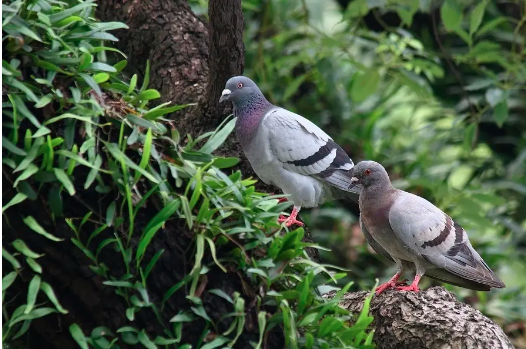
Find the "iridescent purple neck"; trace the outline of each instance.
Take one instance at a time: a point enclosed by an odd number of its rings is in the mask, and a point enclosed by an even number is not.
[[[269,102],[266,99],[262,94],[254,94],[245,97],[242,101],[234,101],[234,114],[237,118],[235,129],[237,138],[243,147],[244,146],[250,143],[253,138],[261,120],[268,110],[274,106]]]

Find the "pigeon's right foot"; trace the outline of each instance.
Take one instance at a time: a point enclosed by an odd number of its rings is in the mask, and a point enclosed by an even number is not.
[[[387,289],[401,287],[401,285],[406,285],[406,284],[405,280],[401,282],[398,282],[398,279],[403,275],[399,272],[398,272],[387,282],[379,286],[376,290],[375,294],[378,295],[385,291]]]
[[[304,223],[296,219],[297,216],[299,212],[299,207],[298,209],[295,205],[290,216],[286,217],[282,215],[278,218],[278,223],[284,223],[288,227],[292,226],[294,224],[301,226],[304,226]]]

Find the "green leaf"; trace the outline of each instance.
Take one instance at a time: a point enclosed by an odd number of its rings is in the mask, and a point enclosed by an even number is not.
[[[75,196],[75,189],[73,184],[64,170],[58,168],[54,168],[53,170],[55,175],[57,178],[62,184],[66,189],[71,196]]]
[[[148,349],[157,349],[157,347],[149,338],[146,334],[144,330],[142,330],[138,335],[137,337],[139,342],[143,345]]]
[[[170,107],[165,108],[161,108],[157,107],[150,110],[145,114],[143,116],[144,119],[149,120],[153,120],[161,116],[181,110],[190,106],[192,106],[197,105],[194,103],[189,103],[191,104],[178,105]]]
[[[99,85],[97,83],[91,76],[83,73],[79,73],[78,75],[85,81],[87,85],[93,89],[97,94],[97,95],[102,96],[102,92]]]
[[[35,108],[42,108],[50,103],[53,99],[52,95],[48,94],[49,95],[44,96],[35,104]],[[49,131],[48,133],[51,131],[47,130]],[[35,135],[34,137],[36,137]]]
[[[234,302],[231,297],[222,290],[220,289],[213,289],[208,292],[214,294],[226,300],[230,303],[233,304]]]
[[[70,324],[69,330],[73,338],[77,343],[80,347],[82,349],[89,349],[87,342],[87,340],[80,327],[75,323],[71,325]]]
[[[192,229],[193,223],[193,216],[191,212],[190,206],[187,198],[185,197],[187,196],[180,196],[183,211],[187,224],[190,229]]]
[[[145,91],[149,83],[150,75],[150,62],[151,61],[147,60],[146,67],[145,71],[144,78],[140,91],[141,92]]]
[[[199,151],[203,153],[210,154],[222,145],[234,129],[237,118],[233,118],[223,127],[220,125],[214,133]]]
[[[31,269],[37,273],[41,274],[42,272],[42,268],[39,263],[38,263],[33,259],[28,257],[26,258],[26,262],[30,267]]]
[[[158,251],[157,252],[152,258],[146,267],[144,273],[144,278],[146,279],[149,275],[150,273],[153,269],[156,263],[165,250],[163,249],[162,249]]]
[[[462,11],[459,8],[457,4],[454,0],[446,0],[442,5],[440,10],[442,21],[444,25],[448,31],[454,31],[460,27],[462,23],[463,17]]]
[[[146,101],[149,100],[156,99],[161,97],[160,93],[157,90],[153,89],[149,89],[139,93],[137,97],[138,100]]]
[[[56,313],[57,312],[55,309],[51,308],[40,308],[33,310],[31,313],[22,315],[12,319],[10,323],[9,322],[9,327],[11,327],[17,323],[23,321],[27,320],[31,320],[43,317],[52,313]]]
[[[2,246],[2,257],[8,261],[13,267],[15,269],[20,269],[21,267],[21,266],[17,259],[4,248]]]
[[[39,234],[44,236],[49,239],[53,241],[63,241],[64,239],[59,238],[49,233],[41,226],[38,223],[32,216],[28,216],[23,219],[24,223],[34,231]]]
[[[32,164],[33,160],[37,157],[39,149],[44,142],[44,138],[39,138],[37,139],[36,139],[27,155],[13,172],[14,173],[21,171],[25,169]]]
[[[105,63],[99,62],[93,62],[86,67],[86,69],[102,71],[113,73],[115,73],[118,71],[114,67]]]
[[[227,272],[226,268],[218,261],[216,254],[215,244],[213,240],[211,238],[207,237],[204,238],[208,241],[212,257],[217,266],[225,273]]]
[[[472,12],[470,16],[470,35],[472,35],[476,32],[480,25],[482,21],[486,5],[486,1],[482,1],[477,4],[477,5]]]
[[[40,289],[41,279],[39,275],[35,275],[30,282],[28,288],[27,301],[27,305],[24,314],[29,314],[32,310],[35,304],[39,289]]]
[[[55,23],[64,19],[86,8],[90,7],[94,7],[97,5],[92,1],[86,1],[77,5],[64,10],[62,10],[56,13],[49,16],[51,23]],[[71,326],[70,329],[71,331]]]
[[[12,242],[12,244],[15,249],[20,252],[27,257],[33,258],[35,259],[40,257],[44,255],[38,254],[33,251],[27,247],[27,246],[23,240],[18,239]]]
[[[152,143],[152,130],[148,129],[145,140],[143,148],[143,152],[139,166],[140,168],[145,169],[147,166],[149,162]],[[140,178],[140,172],[136,171],[134,178],[134,183],[137,183]]]
[[[106,73],[98,73],[94,75],[93,78],[97,84],[99,84],[108,81],[110,77],[110,75]]]
[[[476,134],[476,125],[475,123],[471,123],[465,128],[464,133],[464,149],[468,151],[470,151],[473,147],[475,142]]]
[[[208,343],[201,347],[201,349],[213,349],[221,346],[228,342],[229,342],[230,339],[226,337],[221,336],[217,336],[212,342]]]
[[[27,179],[37,172],[39,171],[38,167],[32,164],[30,164],[15,181],[13,185],[15,187],[17,186],[19,182]]]
[[[147,247],[150,243],[158,229],[176,212],[180,205],[180,200],[174,200],[170,202],[150,220],[145,228],[145,232],[141,239],[137,248],[136,258],[138,262],[141,260],[145,252]]]
[[[121,281],[115,280],[113,281],[103,281],[103,284],[106,285],[116,287],[121,287],[132,288],[134,287],[132,283],[128,281]]]
[[[84,159],[82,158],[78,155],[66,150],[61,149],[61,150],[56,151],[56,155],[62,155],[74,160],[79,163],[83,165],[94,169],[105,173],[111,174],[111,172],[100,169],[100,165],[98,166],[95,165],[88,162]]]
[[[178,340],[176,339],[169,339],[158,336],[157,336],[154,341],[155,344],[164,345],[169,345],[173,344],[178,343]]]
[[[14,271],[11,272],[3,277],[2,280],[2,292],[3,292],[10,287],[15,280],[17,275],[18,274]]]
[[[27,199],[27,195],[26,195],[22,193],[17,193],[6,205],[2,207],[2,212],[3,212],[8,208],[12,206],[16,205],[22,202]]]
[[[18,155],[22,156],[26,156],[27,153],[23,150],[19,148],[16,147],[13,143],[9,141],[6,137],[2,136],[2,147],[6,149],[12,153]]]
[[[215,167],[222,169],[223,168],[229,168],[234,166],[238,164],[239,163],[239,159],[234,157],[216,157],[213,161],[212,166]]]
[[[502,24],[508,22],[508,19],[505,17],[498,17],[488,22],[481,27],[476,34],[476,36],[480,36],[492,30]]]
[[[375,69],[371,69],[363,73],[357,73],[355,78],[353,80],[350,93],[351,98],[356,102],[360,102],[364,100],[375,92],[378,86],[380,81],[380,77],[378,71]]]
[[[180,312],[169,320],[169,322],[191,322],[195,319],[194,316],[190,313],[182,313]]]
[[[297,77],[291,82],[287,85],[287,87],[284,92],[283,97],[284,100],[288,100],[298,89],[300,86],[305,80],[309,73],[305,73]]]
[[[493,117],[500,129],[506,121],[508,117],[508,107],[507,100],[503,100],[497,104],[494,109],[493,113]]]
[[[137,82],[137,74],[134,74],[131,79],[129,85],[127,93],[128,95],[132,93],[134,90],[136,86]]]
[[[47,283],[46,282],[42,282],[40,286],[41,290],[46,294],[49,299],[60,313],[65,314],[69,312],[63,308],[57,298],[51,286]]]
[[[159,183],[159,181],[148,172],[145,170],[141,168],[130,159],[123,153],[122,153],[117,144],[113,143],[108,143],[104,142],[105,145],[115,159],[120,161],[123,160],[127,166],[139,172],[151,181],[155,183]]]
[[[116,206],[116,202],[114,201],[112,201],[108,207],[106,214],[106,222],[107,226],[111,227],[113,223],[115,216]]]

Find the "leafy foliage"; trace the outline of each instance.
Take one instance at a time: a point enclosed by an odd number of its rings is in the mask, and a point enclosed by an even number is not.
[[[523,323],[526,316],[523,279],[515,277],[525,273],[526,212],[523,208],[526,196],[526,136],[524,87],[526,79],[524,2],[446,0],[442,2],[416,1],[265,1],[243,1],[245,13],[246,74],[256,80],[270,101],[305,116],[324,128],[356,161],[373,158],[386,166],[396,186],[428,198],[457,220],[466,228],[475,247],[506,284],[508,288],[486,294],[451,287],[459,296],[503,324]],[[341,281],[357,280],[357,286],[371,287],[375,277],[384,274],[384,279],[393,274],[366,245],[358,226],[355,215],[333,203],[303,214],[317,242],[331,247],[332,253],[321,253],[327,262],[348,267],[352,272]],[[194,1],[194,11],[204,12],[204,1]],[[523,337],[523,332],[512,330],[511,337]],[[525,346],[519,339],[516,346]]]
[[[302,242],[303,229],[289,231],[276,223],[277,216],[289,205],[255,190],[253,179],[243,179],[239,171],[226,173],[239,159],[213,156],[232,130],[236,120],[229,118],[215,130],[182,144],[181,137],[171,122],[163,117],[189,105],[172,106],[167,103],[148,109],[148,101],[161,97],[159,92],[149,88],[149,63],[140,88],[137,74],[128,81],[120,73],[126,65],[125,54],[107,45],[117,40],[109,31],[126,27],[121,23],[100,23],[92,17],[95,2],[89,0],[72,4],[41,0],[31,3],[16,1],[2,6],[5,49],[3,75],[8,101],[1,106],[5,120],[2,140],[4,175],[13,187],[10,199],[3,209],[4,221],[9,224],[19,219],[40,239],[48,239],[53,244],[66,244],[83,252],[85,264],[122,298],[128,323],[120,328],[112,328],[113,324],[101,324],[90,332],[79,323],[72,323],[38,260],[46,258],[39,245],[18,239],[3,247],[3,258],[11,264],[12,271],[5,267],[3,279],[4,343],[10,347],[29,330],[33,320],[59,312],[69,325],[69,332],[80,348],[117,348],[124,343],[146,347],[200,348],[233,347],[246,330],[248,299],[255,304],[259,338],[253,347],[263,348],[267,333],[277,327],[282,327],[287,345],[292,348],[372,347],[373,334],[368,328],[373,319],[368,314],[368,300],[361,314],[356,318],[338,306],[338,300],[352,284],[348,282],[330,302],[320,296],[318,290],[345,276],[334,267],[315,263],[308,258],[305,248],[320,248],[316,245]],[[152,243],[166,225],[176,225],[192,237],[192,268],[159,299],[152,298],[148,279],[165,250],[152,251]],[[219,289],[206,289],[207,274],[214,272],[224,273],[235,270],[255,294],[226,293]],[[202,302],[205,296],[222,297],[232,310],[217,322],[210,317]],[[154,313],[162,332],[134,326],[136,318],[146,312]],[[176,314],[170,314],[165,305],[176,293],[185,295],[189,303]],[[105,213],[97,212],[83,202],[83,196],[93,192],[102,194]],[[183,329],[190,321],[203,330],[198,343],[187,343]],[[109,250],[122,255],[122,269],[105,264],[103,257]],[[45,201],[44,212],[28,212],[22,209],[29,201]],[[66,239],[50,232],[62,222],[67,223],[72,234]],[[22,283],[27,296],[25,302],[12,291],[14,282]],[[156,205],[160,208],[153,215],[146,205]],[[145,225],[139,217],[148,217]]]

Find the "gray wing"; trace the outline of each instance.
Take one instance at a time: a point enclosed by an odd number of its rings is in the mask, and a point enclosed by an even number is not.
[[[414,253],[420,255],[434,266],[463,279],[492,287],[501,288],[505,286],[502,282],[493,272],[473,248],[464,229],[447,215],[428,201],[410,193],[402,192],[394,202],[389,213],[389,221],[394,234]],[[446,281],[447,274],[430,270],[429,274]],[[453,277],[449,279],[459,279]]]
[[[286,170],[308,176],[312,176],[342,190],[355,192],[354,186],[351,181],[354,164],[344,150],[329,137],[326,133],[313,123],[297,114],[293,113],[282,108],[276,108],[269,111],[264,120],[265,125],[269,131],[270,148]]]
[[[378,254],[393,262],[394,262],[393,258],[390,255],[372,236],[367,229],[360,215],[360,227],[368,243],[376,252]]]

